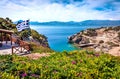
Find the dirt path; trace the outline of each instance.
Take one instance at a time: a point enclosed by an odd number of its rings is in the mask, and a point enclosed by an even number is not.
[[[40,53],[42,54],[38,53],[33,53],[24,55],[22,56],[25,56],[31,59],[35,59],[35,60],[40,58],[43,57],[47,57],[51,55],[47,53]]]
[[[12,50],[10,49],[3,49],[5,50],[0,50],[0,55],[5,55],[10,54],[11,55],[12,54]]]

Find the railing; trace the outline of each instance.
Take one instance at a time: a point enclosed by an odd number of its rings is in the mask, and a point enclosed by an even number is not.
[[[30,44],[29,44],[26,42],[21,40],[20,39],[18,43],[20,43],[16,46],[12,46],[12,54],[17,53],[30,53]]]
[[[17,53],[30,53],[30,47],[27,45],[21,45],[19,46],[12,46],[12,54]]]

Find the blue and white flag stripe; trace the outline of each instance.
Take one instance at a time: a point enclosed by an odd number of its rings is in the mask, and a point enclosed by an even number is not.
[[[24,20],[26,21],[21,21],[23,22],[18,23],[16,27],[19,32],[25,29],[31,28],[29,26],[29,20]]]

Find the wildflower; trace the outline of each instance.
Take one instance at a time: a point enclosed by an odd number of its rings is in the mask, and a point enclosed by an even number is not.
[[[20,75],[23,77],[28,76],[26,75],[28,74],[24,73]]]
[[[76,64],[76,61],[72,61],[72,64]]]
[[[97,57],[99,57],[101,55],[98,53],[93,54]]]

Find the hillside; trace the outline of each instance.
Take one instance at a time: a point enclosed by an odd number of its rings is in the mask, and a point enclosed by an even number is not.
[[[13,30],[14,31],[14,35],[12,36],[16,36],[20,38],[19,39],[26,41],[31,43],[32,42],[39,45],[46,46],[44,47],[49,47],[47,39],[47,37],[38,33],[38,32],[32,29],[28,30],[23,30],[25,31],[18,32],[16,28],[16,24],[13,23],[12,20],[7,17],[8,18],[3,19],[5,18],[0,18],[0,29]],[[9,38],[9,36],[7,37]],[[7,39],[9,40],[11,39]]]
[[[92,49],[96,51],[100,51],[111,54],[116,56],[120,56],[120,26],[115,26],[117,27],[111,27],[95,28],[95,29],[93,28],[82,31],[69,37],[69,42],[74,44],[78,47],[83,48],[87,48]]]
[[[0,29],[4,29],[8,30],[15,29],[16,24],[13,24],[12,20],[7,17],[5,19],[0,17]]]

